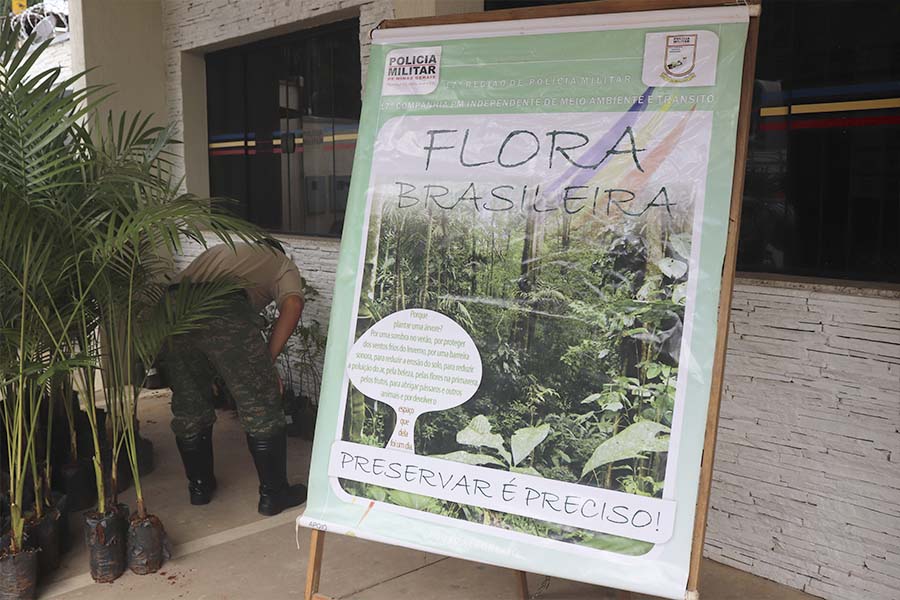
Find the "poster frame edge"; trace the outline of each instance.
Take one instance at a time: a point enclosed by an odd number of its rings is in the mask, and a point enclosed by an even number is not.
[[[706,424],[688,578],[685,600],[699,600],[699,572],[706,532],[716,440],[724,378],[730,311],[736,274],[736,261],[749,135],[753,85],[758,45],[759,22],[762,0],[641,0],[596,0],[589,2],[564,4],[400,19],[388,19],[379,23],[373,30],[445,25],[457,25],[546,18],[682,9],[747,6],[749,10],[749,24],[744,57],[744,67],[739,109],[729,218],[719,300],[716,344],[712,372],[712,382]],[[312,545],[316,554],[308,564],[306,598],[325,598],[318,593],[319,574],[321,567],[324,539],[313,539]],[[324,538],[325,532],[313,529],[314,538]]]
[[[748,6],[750,10],[750,17],[759,17],[759,0],[639,0],[594,0],[589,2],[570,3],[533,7],[503,9],[499,10],[382,20],[374,29],[392,29],[427,26],[454,25],[535,19],[607,14],[628,12],[633,13],[664,10]]]
[[[707,526],[722,394],[723,390],[731,307],[737,270],[737,256],[751,120],[752,103],[758,45],[761,5],[761,0],[749,0],[748,4],[751,8],[745,48],[735,150],[731,200],[725,252],[723,263],[717,321],[717,334],[707,415],[693,534],[686,600],[699,600],[699,579]]]

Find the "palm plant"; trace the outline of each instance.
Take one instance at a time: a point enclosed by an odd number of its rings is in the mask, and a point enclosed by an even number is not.
[[[31,36],[21,43],[16,29],[6,20],[0,27],[0,222],[0,396],[10,479],[12,553],[22,550],[26,508],[22,506],[28,467],[43,482],[35,442],[42,402],[48,397],[51,379],[64,379],[63,389],[71,390],[73,373],[80,373],[82,405],[91,429],[99,516],[108,513],[97,396],[93,383],[97,372],[101,373],[109,417],[113,501],[117,492],[115,464],[122,449],[126,451],[138,494],[138,517],[147,518],[137,467],[135,417],[141,378],[135,372],[135,363],[151,364],[167,337],[198,328],[235,288],[226,282],[179,288],[177,294],[167,294],[164,256],[180,251],[185,238],[205,244],[210,233],[230,244],[235,237],[247,241],[261,237],[256,229],[230,214],[221,204],[180,193],[181,182],[172,176],[171,163],[172,130],[148,126],[149,118],[108,118],[104,126],[96,120],[100,89],[74,87],[81,73],[62,81],[56,68],[35,75],[28,73],[48,44],[37,45]]]
[[[47,44],[36,47],[32,37],[20,45],[17,31],[7,19],[0,27],[0,149],[0,295],[2,302],[0,309],[0,395],[6,432],[6,457],[10,478],[11,552],[22,551],[25,511],[22,505],[29,460],[34,458],[36,428],[46,386],[53,374],[74,367],[57,345],[61,332],[50,325],[48,310],[52,299],[58,297],[65,278],[56,256],[57,236],[63,222],[53,200],[64,189],[76,169],[67,160],[70,153],[63,132],[87,113],[80,105],[91,92],[83,89],[65,97],[62,93],[75,79],[60,81],[58,68],[29,77],[29,71]]]
[[[35,419],[40,402],[43,380],[48,369],[44,351],[46,339],[38,319],[31,309],[33,294],[48,262],[49,252],[39,251],[45,231],[24,230],[21,237],[9,229],[21,223],[28,211],[18,210],[10,203],[4,202],[0,207],[0,223],[3,223],[3,250],[20,240],[22,247],[16,261],[5,251],[0,259],[5,300],[0,323],[4,335],[0,349],[0,397],[3,407],[3,424],[6,435],[6,454],[9,479],[9,493],[11,524],[10,550],[15,553],[23,549],[24,524],[23,503],[28,463],[28,458],[32,456],[35,439]]]

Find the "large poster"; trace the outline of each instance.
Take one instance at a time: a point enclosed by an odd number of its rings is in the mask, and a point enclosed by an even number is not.
[[[301,525],[503,566],[672,598],[684,598],[717,324],[717,307],[732,182],[737,115],[748,12],[744,6],[377,31],[372,50],[333,307],[310,481],[310,498]]]

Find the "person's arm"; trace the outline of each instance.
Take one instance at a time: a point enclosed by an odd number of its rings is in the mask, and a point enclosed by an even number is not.
[[[274,324],[268,345],[269,351],[273,361],[274,362],[280,354],[300,319],[304,305],[303,297],[295,295],[291,295],[286,297],[278,308],[279,314]]]

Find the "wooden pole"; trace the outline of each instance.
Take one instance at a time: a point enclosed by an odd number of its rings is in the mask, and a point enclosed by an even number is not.
[[[378,29],[463,24],[530,19],[617,13],[630,13],[654,10],[666,10],[747,5],[743,0],[595,0],[595,1],[498,10],[484,12],[442,15],[402,19],[391,19],[381,22]],[[759,3],[755,0],[751,0],[750,4]]]
[[[313,529],[311,533],[311,539],[304,599],[307,600],[328,600],[327,597],[318,594],[325,537],[325,533],[317,529]]]
[[[750,127],[753,89],[758,42],[759,12],[750,17],[744,60],[742,84],[737,131],[735,159],[729,222],[718,313],[718,325],[703,454],[689,570],[688,589],[689,599],[699,599],[698,582],[706,531],[721,399],[723,385],[733,287],[735,278],[740,219]],[[759,4],[759,0],[751,0],[751,4]]]
[[[520,600],[529,600],[530,598],[529,588],[527,578],[527,573],[523,571],[515,571],[518,587]]]

